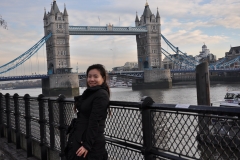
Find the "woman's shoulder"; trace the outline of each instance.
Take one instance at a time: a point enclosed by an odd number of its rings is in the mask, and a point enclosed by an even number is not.
[[[103,95],[101,94],[105,95],[108,95],[108,92],[104,89],[100,88],[102,89],[97,90],[96,94],[98,95],[100,94]]]
[[[109,97],[109,96],[108,92],[104,89],[99,89],[98,92],[97,90],[95,95],[98,96],[105,96]]]
[[[80,99],[81,99],[82,95],[78,95],[80,96],[74,96],[74,100],[77,101]]]

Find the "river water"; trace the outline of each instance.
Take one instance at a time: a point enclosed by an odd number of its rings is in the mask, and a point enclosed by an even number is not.
[[[177,86],[173,86],[173,88],[171,89],[152,89],[146,90],[134,91],[133,92],[131,88],[110,88],[111,90],[111,100],[124,101],[133,101],[137,102],[141,100],[141,97],[146,96],[150,96],[156,103],[177,104],[187,104],[196,105],[197,103],[197,99],[196,86],[194,85],[179,85]],[[224,96],[228,90],[229,91],[240,90],[240,83],[238,84],[217,84],[211,85],[210,90],[210,95],[211,103],[217,105],[217,101],[223,100]],[[23,96],[28,93],[31,97],[35,97],[42,93],[42,89],[40,88],[34,88],[32,89],[26,89],[4,90],[0,90],[0,94],[1,93],[5,94],[8,93],[11,95],[15,94],[13,93],[18,93],[19,96]],[[82,93],[86,88],[81,87],[80,90],[80,94],[83,94]]]
[[[177,86],[173,86],[173,88],[171,89],[152,89],[146,90],[134,91],[133,92],[131,88],[111,88],[111,100],[120,101],[130,101],[139,102],[143,96],[147,96],[152,97],[152,98],[156,103],[177,104],[184,104],[197,105],[197,97],[196,86],[194,85],[179,85]],[[227,91],[229,91],[240,90],[240,83],[238,84],[217,84],[211,85],[210,90],[210,99],[214,106],[219,106],[219,101],[223,100],[224,97]],[[28,94],[32,97],[37,97],[40,93],[41,95],[41,88],[35,88],[33,89],[28,89],[6,90],[0,90],[0,94],[1,93],[5,94],[8,93],[12,96],[15,92],[19,94],[19,96],[25,96],[23,95]],[[80,89],[80,93],[81,95],[86,88],[81,87]],[[222,157],[219,159],[224,159],[228,157]]]

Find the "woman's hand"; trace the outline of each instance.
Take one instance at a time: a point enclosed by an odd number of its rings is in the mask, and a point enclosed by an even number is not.
[[[77,151],[77,153],[76,151],[77,156],[82,156],[82,154],[84,158],[85,158],[88,152],[87,148],[86,150],[82,145]]]

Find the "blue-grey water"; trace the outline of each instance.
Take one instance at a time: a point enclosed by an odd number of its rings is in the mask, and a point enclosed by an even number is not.
[[[197,105],[197,99],[196,86],[194,85],[182,85],[180,86],[175,86],[174,85],[172,89],[152,89],[146,90],[134,91],[133,92],[131,88],[111,88],[111,100],[122,101],[130,101],[139,102],[143,96],[150,96],[156,103],[177,104],[184,104]],[[216,85],[211,85],[210,90],[210,99],[214,106],[219,106],[219,101],[223,100],[224,96],[228,90],[229,91],[240,90],[240,84],[214,84]],[[19,94],[19,96],[23,96],[26,94],[28,94],[33,97],[37,97],[41,92],[41,88],[33,88],[35,89],[30,89],[0,90],[0,92],[4,94],[8,93],[12,96],[15,92]],[[81,87],[80,89],[80,93],[81,95],[86,88]],[[221,156],[218,158],[222,159],[226,159],[228,157],[221,157]]]
[[[124,101],[134,101],[136,102],[141,100],[141,97],[146,96],[150,96],[157,103],[178,104],[189,104],[196,105],[197,103],[197,99],[196,86],[194,85],[182,85],[180,86],[175,86],[174,85],[172,89],[152,89],[146,90],[134,91],[133,92],[131,88],[110,88],[111,90],[111,100]],[[210,90],[210,95],[211,103],[217,105],[217,101],[223,100],[224,96],[228,90],[229,91],[240,90],[240,83],[238,84],[219,84],[211,85]],[[26,94],[28,94],[33,97],[37,97],[42,92],[41,88],[34,88],[30,89],[22,89],[4,90],[0,90],[0,92],[4,94],[8,93],[12,96],[15,92],[19,94],[19,96],[23,96]],[[81,95],[86,88],[81,87],[80,89],[80,93]]]

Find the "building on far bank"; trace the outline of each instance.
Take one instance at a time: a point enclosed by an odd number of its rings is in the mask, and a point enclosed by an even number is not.
[[[118,66],[120,67],[113,67],[112,70],[114,72],[119,71],[123,71],[123,66]]]
[[[121,66],[112,68],[112,71],[134,71],[139,70],[138,67],[138,63],[136,62],[127,62],[123,65],[125,66]]]
[[[235,46],[237,47],[231,47],[229,51],[230,52],[225,52],[225,57],[229,59],[232,59],[237,57],[240,56],[240,46]]]
[[[166,56],[163,60],[163,68],[166,69],[182,69],[190,67],[187,65],[192,64],[197,64],[197,62],[208,61],[210,63],[215,63],[216,61],[216,55],[213,55],[210,51],[205,44],[202,47],[202,51],[200,51],[200,54],[194,57],[191,55],[187,55],[187,53],[184,57],[182,54],[174,54],[170,56],[171,60],[167,57]]]
[[[123,67],[124,72],[125,71],[129,71],[138,70],[138,63],[136,62],[126,62]]]
[[[208,61],[209,65],[211,63],[215,63],[216,61],[216,55],[215,55],[211,53],[210,52],[210,51],[205,44],[202,46],[202,51],[200,51],[200,54],[196,56],[195,57],[196,60],[200,62],[207,61]]]
[[[236,58],[240,57],[240,46],[235,46],[237,47],[231,47],[229,51],[230,52],[225,52],[225,62],[231,61],[235,61],[233,62],[228,66],[225,67],[230,68],[240,68],[240,64],[239,59],[237,60]]]

